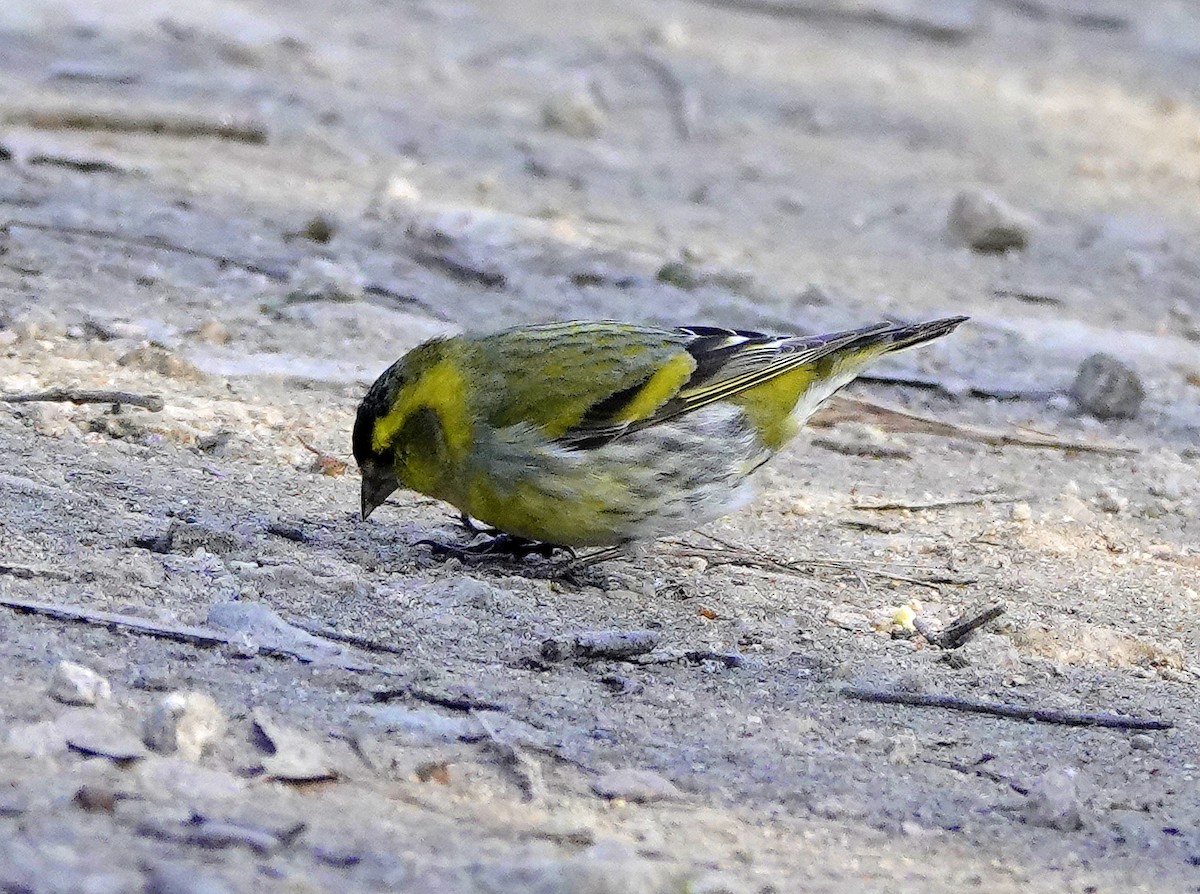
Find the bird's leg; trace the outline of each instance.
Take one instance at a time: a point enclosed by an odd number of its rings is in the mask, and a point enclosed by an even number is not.
[[[493,536],[501,533],[497,528],[478,525],[466,512],[460,512],[458,519],[460,525],[473,537],[482,534]]]

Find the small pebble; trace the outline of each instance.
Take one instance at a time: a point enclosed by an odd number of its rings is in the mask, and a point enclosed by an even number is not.
[[[1132,418],[1137,415],[1145,395],[1140,379],[1134,370],[1113,356],[1097,352],[1083,362],[1069,391],[1070,396],[1080,410],[1102,420],[1118,418]]]
[[[1078,831],[1084,824],[1082,802],[1078,792],[1074,773],[1065,769],[1057,769],[1048,772],[1036,780],[1022,809],[1022,818],[1026,824],[1066,832]]]
[[[401,205],[410,205],[418,203],[421,197],[419,189],[408,180],[400,176],[392,176],[387,182],[383,192],[383,198],[390,202]]]
[[[591,786],[594,793],[603,798],[610,800],[622,800],[634,803],[648,803],[680,797],[680,792],[673,783],[653,771],[641,769],[619,769],[605,773],[593,781]]]
[[[1149,751],[1153,749],[1154,745],[1154,741],[1152,737],[1143,733],[1134,734],[1130,739],[1130,745],[1134,750],[1145,751]]]
[[[104,757],[119,763],[135,760],[146,755],[146,750],[140,740],[120,724],[115,718],[97,717],[89,721],[81,717],[63,725],[67,743],[70,748],[86,755]]]
[[[114,811],[118,797],[116,793],[110,789],[102,786],[85,784],[78,789],[73,798],[73,802],[82,809],[88,812],[105,812],[110,813]]]
[[[888,739],[885,748],[888,759],[892,764],[905,765],[913,763],[917,758],[921,750],[919,741],[914,733],[906,730]]]
[[[162,754],[176,753],[188,760],[197,761],[224,733],[226,721],[216,702],[207,694],[196,692],[173,692],[162,698],[147,717],[143,729],[143,739],[150,748]]]
[[[1023,523],[1030,521],[1032,517],[1032,513],[1030,505],[1027,502],[1019,501],[1012,504],[1010,511],[1010,519],[1016,522]]]
[[[224,345],[229,343],[232,336],[227,326],[219,320],[209,319],[200,324],[192,333],[197,340],[216,345]]]
[[[650,26],[646,32],[646,37],[649,42],[655,45],[671,48],[678,48],[687,44],[688,38],[686,27],[680,21],[667,21]]]
[[[859,744],[870,746],[876,746],[881,744],[884,740],[883,734],[872,728],[864,728],[855,734],[855,742]]]
[[[1112,514],[1118,514],[1124,511],[1128,505],[1128,499],[1119,494],[1114,488],[1106,487],[1099,490],[1096,497],[1096,503],[1102,511]]]
[[[117,360],[118,365],[188,382],[200,382],[206,378],[205,374],[197,367],[173,351],[155,344],[147,344],[127,352]]]
[[[863,631],[872,629],[871,620],[864,614],[842,606],[834,606],[827,612],[826,620],[835,625],[845,630],[856,631]]]
[[[321,244],[326,244],[330,242],[335,234],[337,227],[333,220],[323,215],[316,215],[306,222],[303,228],[294,235]]]
[[[602,108],[589,96],[581,92],[576,92],[559,96],[548,100],[542,108],[542,121],[546,127],[576,138],[592,138],[599,135],[605,123],[605,114]]]
[[[948,217],[947,228],[950,234],[977,252],[994,253],[1025,248],[1030,239],[1033,223],[1029,217],[1013,208],[997,196],[985,190],[965,190],[955,198]]]
[[[111,697],[111,686],[105,678],[89,668],[72,662],[62,661],[55,666],[54,675],[48,693],[58,701],[68,705],[93,706],[99,701]]]

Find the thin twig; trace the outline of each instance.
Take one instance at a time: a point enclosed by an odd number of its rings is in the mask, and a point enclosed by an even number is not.
[[[504,704],[475,698],[465,693],[457,696],[448,695],[413,687],[408,690],[407,694],[418,701],[457,711],[474,714],[479,711],[506,712],[510,710],[509,706]]]
[[[970,385],[963,384],[957,387],[935,378],[911,375],[880,373],[866,373],[858,376],[858,381],[878,385],[908,387],[935,392],[956,400],[964,395],[979,399],[987,399],[1003,401],[1047,401],[1063,393],[1062,390],[1009,388],[996,386]]]
[[[163,136],[182,137],[213,137],[225,140],[253,144],[267,143],[267,130],[262,123],[250,120],[236,121],[225,115],[218,117],[204,117],[167,110],[126,110],[111,108],[67,108],[55,109],[28,109],[9,112],[8,121],[43,130],[69,130],[102,131],[118,133],[145,133]]]
[[[369,652],[386,654],[403,655],[409,654],[406,650],[386,643],[382,643],[356,634],[342,632],[319,623],[302,618],[288,617],[287,622],[297,628],[320,638],[331,641],[351,645]]]
[[[1006,608],[1001,604],[995,604],[971,615],[965,615],[950,624],[939,634],[930,639],[931,644],[944,649],[954,649],[962,645],[980,628],[1004,614]]]
[[[914,414],[862,400],[839,395],[832,398],[809,419],[808,424],[815,427],[826,427],[848,421],[867,421],[890,431],[933,435],[998,446],[1018,446],[1115,455],[1136,455],[1141,453],[1140,448],[1106,444],[1064,440],[1038,432],[999,432],[967,425],[951,423]]]
[[[711,548],[679,542],[676,549],[667,550],[667,555],[686,558],[696,557],[703,558],[711,565],[735,565],[791,575],[810,577],[817,568],[829,568],[852,572],[859,572],[880,578],[922,586],[940,591],[941,584],[962,585],[973,581],[945,576],[919,578],[902,575],[879,568],[853,562],[828,559],[812,559],[780,560],[739,548]]]
[[[697,0],[703,4],[717,8],[756,13],[784,19],[841,21],[856,22],[901,30],[923,37],[944,42],[957,42],[969,40],[975,29],[975,16],[971,14],[961,22],[949,21],[891,10],[891,4],[860,4],[798,3],[787,0]],[[919,3],[914,8],[920,10]]]
[[[289,277],[285,266],[267,266],[261,263],[236,258],[178,244],[158,236],[141,236],[129,235],[98,227],[87,227],[19,220],[9,220],[4,226],[99,239],[170,252],[213,262],[222,268],[232,267],[263,276],[281,282]]]
[[[848,507],[853,510],[874,511],[882,512],[886,511],[909,510],[916,511],[985,504],[1003,504],[1031,500],[1031,497],[980,495],[979,496],[938,500],[909,502],[903,501],[893,501],[869,503],[858,503],[852,504]]]
[[[865,702],[936,708],[1068,726],[1086,726],[1133,730],[1164,730],[1173,728],[1173,722],[1155,719],[1132,717],[1107,713],[1071,712],[998,703],[979,702],[947,695],[886,691],[849,687],[842,690],[844,696]]]
[[[480,712],[471,712],[474,718],[483,729],[491,746],[516,778],[526,800],[533,802],[543,802],[548,792],[540,766],[517,746],[502,739],[488,720]]]
[[[212,262],[220,269],[233,268],[265,277],[274,281],[287,281],[290,275],[286,263],[271,264],[242,259],[179,244],[162,237],[129,235],[98,227],[85,227],[20,220],[9,220],[0,225],[0,233],[11,227],[98,239],[178,254]],[[369,284],[364,287],[364,293],[370,296],[387,299],[390,306],[414,306],[438,320],[445,321],[449,319],[444,313],[415,296],[401,292],[381,284]]]
[[[659,83],[671,115],[675,131],[680,140],[687,141],[691,138],[698,109],[698,103],[694,95],[676,74],[668,62],[661,55],[642,49],[630,51],[629,57],[650,72]]]
[[[0,563],[0,575],[6,575],[27,580],[41,577],[56,580],[68,581],[72,579],[72,574],[52,569],[29,566]]]
[[[165,624],[134,616],[6,597],[0,597],[0,605],[21,613],[46,617],[62,621],[79,622],[128,631],[135,634],[170,640],[203,648],[209,648],[235,645],[235,640],[210,628]],[[404,671],[350,658],[315,655],[309,652],[277,645],[259,645],[259,653],[270,657],[294,659],[304,663],[327,661],[347,671],[375,672],[387,675],[404,675]]]
[[[972,775],[1008,786],[1015,792],[1022,795],[1028,795],[1030,790],[1008,776],[981,768],[981,762],[973,765],[933,758],[922,758],[923,762],[931,765],[940,767],[968,775]]]
[[[502,289],[506,286],[507,278],[503,272],[474,264],[468,260],[456,257],[447,252],[430,248],[415,250],[412,256],[417,263],[440,271],[461,282],[476,284],[489,289]]]
[[[75,404],[110,404],[115,406],[126,405],[140,407],[152,412],[159,412],[164,409],[165,403],[162,397],[158,395],[111,390],[95,390],[64,388],[55,388],[39,392],[15,393],[0,393],[0,402],[15,403],[40,402],[69,402]]]

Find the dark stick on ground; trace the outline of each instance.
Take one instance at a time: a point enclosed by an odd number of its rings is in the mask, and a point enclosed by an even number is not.
[[[152,412],[161,412],[166,404],[161,396],[122,391],[57,388],[38,392],[0,394],[0,402],[15,403],[40,402],[68,402],[76,404],[110,404],[116,406],[126,405],[140,407]]]
[[[342,632],[318,623],[306,619],[290,617],[286,619],[292,626],[323,639],[354,646],[370,652],[386,654],[403,655],[408,654],[407,650],[386,643],[382,643],[356,634]]]
[[[982,768],[981,763],[971,764],[966,764],[954,761],[929,758],[924,758],[923,762],[930,765],[940,767],[964,774],[971,775],[991,781],[1006,785],[1015,792],[1022,795],[1028,795],[1030,790],[1025,786],[1002,774],[987,770]]]
[[[270,265],[185,246],[159,236],[146,236],[130,235],[99,227],[87,227],[19,220],[9,220],[0,225],[0,234],[10,227],[104,240],[182,255],[212,262],[220,269],[233,268],[263,276],[275,281],[286,281],[290,275],[287,264],[283,262]],[[387,299],[389,306],[416,306],[436,319],[444,321],[448,319],[441,311],[428,305],[419,298],[379,284],[370,284],[364,287],[365,294]]]
[[[214,137],[219,139],[250,144],[265,144],[268,137],[265,125],[254,120],[233,121],[224,116],[198,116],[163,110],[129,110],[79,107],[71,108],[18,110],[9,117],[16,123],[43,130],[72,130],[120,133],[146,133],[155,135],[188,138]]]
[[[209,648],[235,645],[235,640],[209,628],[164,624],[134,616],[5,597],[0,599],[0,605],[20,613],[40,616],[62,621],[85,623],[183,643],[203,648]],[[327,656],[317,656],[305,651],[289,649],[278,645],[261,645],[258,652],[269,657],[292,659],[307,663],[320,660],[350,671],[375,672],[386,675],[402,675],[402,671],[347,657],[331,658]]]
[[[909,502],[903,501],[870,502],[850,504],[850,509],[862,511],[919,511],[989,504],[1001,504],[1025,501],[1030,502],[1036,498],[1029,496],[980,495],[971,497]]]
[[[1001,604],[996,604],[970,615],[965,615],[950,624],[941,632],[930,639],[931,644],[944,649],[954,649],[964,644],[975,632],[988,623],[1004,614],[1006,608]]]
[[[30,221],[10,220],[4,226],[99,239],[170,252],[213,262],[222,267],[232,267],[279,281],[288,279],[288,271],[284,265],[270,266],[178,244],[159,236],[144,236],[130,235],[103,228],[54,224]]]
[[[27,580],[41,577],[50,579],[67,581],[72,579],[69,573],[52,569],[2,563],[0,567],[0,575],[6,575]]]
[[[1073,712],[1005,704],[979,702],[946,695],[883,691],[850,687],[841,691],[845,697],[868,702],[923,707],[929,707],[1001,717],[1070,726],[1085,726],[1132,730],[1164,730],[1173,728],[1173,722],[1156,719],[1132,717],[1108,713]]]

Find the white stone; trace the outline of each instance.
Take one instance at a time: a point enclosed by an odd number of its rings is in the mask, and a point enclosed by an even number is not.
[[[100,701],[111,697],[111,687],[108,681],[96,672],[84,666],[62,660],[56,665],[48,693],[58,701],[70,705],[91,706]]]

